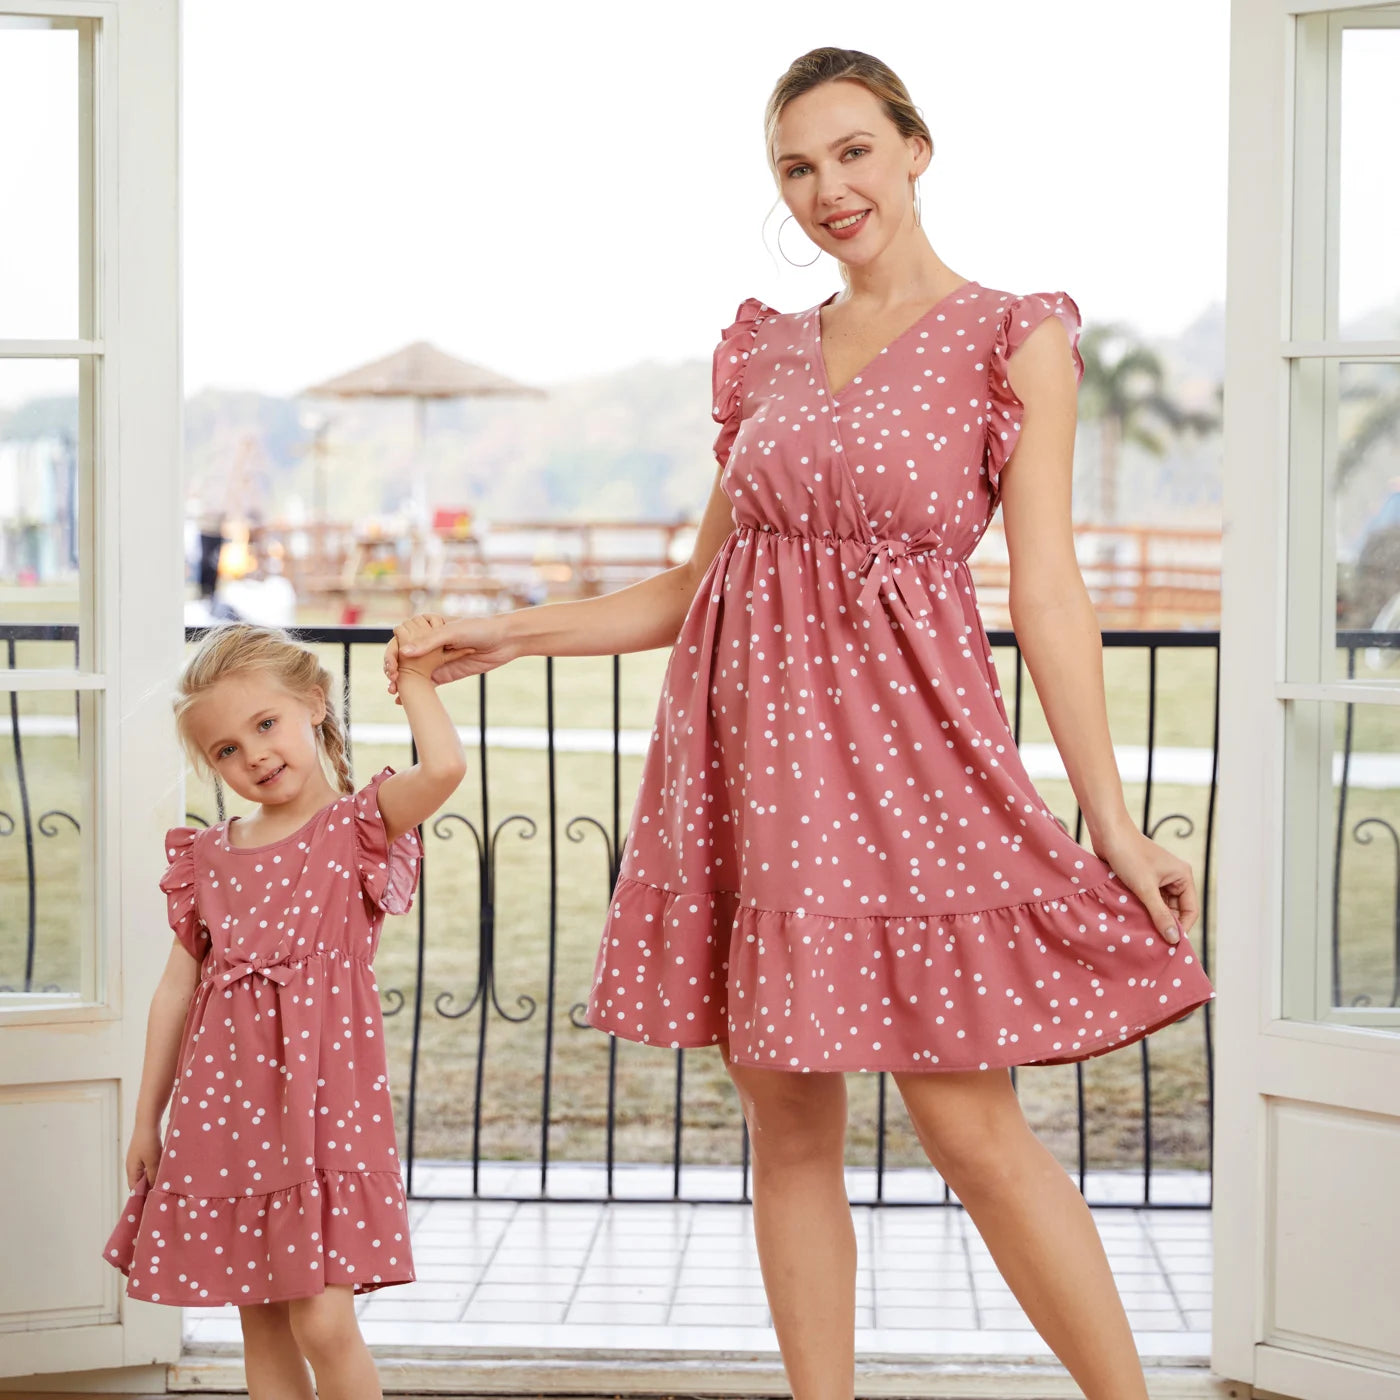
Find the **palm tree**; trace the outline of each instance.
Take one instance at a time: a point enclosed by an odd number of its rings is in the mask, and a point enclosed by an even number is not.
[[[1158,355],[1121,322],[1089,325],[1078,343],[1085,367],[1080,399],[1081,416],[1098,421],[1100,429],[1099,517],[1105,525],[1118,521],[1118,484],[1121,444],[1133,442],[1159,457],[1167,451],[1165,435],[1187,432],[1203,435],[1219,428],[1221,415],[1183,408],[1164,390],[1165,369]]]

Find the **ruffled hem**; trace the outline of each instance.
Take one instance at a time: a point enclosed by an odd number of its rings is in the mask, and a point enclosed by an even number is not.
[[[355,836],[358,869],[362,885],[372,904],[389,915],[409,912],[418,883],[422,850],[417,829],[404,832],[390,845],[378,800],[379,786],[396,771],[387,765],[355,794],[356,819]]]
[[[727,465],[730,450],[741,421],[741,398],[745,367],[752,347],[757,327],[764,318],[777,314],[773,309],[756,297],[749,297],[740,303],[732,323],[723,330],[712,357],[712,418],[722,425],[712,448],[721,468]]]
[[[1188,938],[1172,946],[1155,931],[1145,906],[1113,874],[1098,885],[1055,897],[957,914],[836,916],[746,906],[733,891],[686,892],[650,885],[623,875],[617,881],[594,972],[586,1019],[593,1027],[630,1040],[679,1049],[727,1043],[732,1060],[740,1064],[801,1071],[949,1071],[1072,1063],[1116,1050],[1185,1017],[1216,995]]]
[[[266,1194],[227,1197],[184,1194],[151,1187],[145,1177],[131,1193],[103,1250],[103,1257],[128,1278],[127,1296],[152,1302],[202,1306],[275,1302],[321,1294],[328,1285],[351,1285],[357,1294],[415,1280],[409,1226],[401,1177],[397,1171],[345,1172],[317,1168],[315,1178]]]
[[[1060,319],[1069,335],[1077,383],[1083,382],[1084,362],[1078,346],[1083,322],[1078,306],[1066,291],[1052,291],[1029,294],[1012,299],[1003,310],[997,323],[989,370],[990,406],[987,421],[986,469],[994,503],[1000,494],[1000,476],[1016,445],[1023,420],[1024,405],[1010,385],[1008,367],[1009,358],[1037,325],[1053,315]]]
[[[197,961],[202,961],[210,945],[209,933],[197,911],[197,874],[195,856],[195,844],[201,829],[184,825],[166,830],[165,847],[169,864],[159,883],[161,891],[166,892],[169,924],[181,944]]]

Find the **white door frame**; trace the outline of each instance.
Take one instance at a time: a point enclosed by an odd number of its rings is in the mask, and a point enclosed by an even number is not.
[[[1390,1352],[1356,1346],[1330,1333],[1325,1318],[1350,1308],[1365,1318],[1380,1304],[1400,1316],[1394,1185],[1378,1178],[1400,1155],[1400,1035],[1330,1011],[1330,985],[1316,992],[1294,974],[1317,940],[1316,867],[1294,859],[1331,810],[1330,723],[1302,722],[1319,702],[1400,703],[1400,688],[1333,681],[1324,662],[1329,566],[1320,545],[1327,520],[1299,523],[1299,493],[1324,498],[1322,403],[1300,401],[1297,369],[1343,355],[1317,312],[1335,299],[1335,160],[1336,131],[1327,104],[1329,29],[1351,18],[1400,17],[1400,5],[1368,6],[1331,0],[1234,0],[1232,7],[1221,682],[1221,837],[1218,906],[1215,1133],[1213,1370],[1259,1389],[1317,1400],[1400,1400],[1400,1326]],[[1346,346],[1347,358],[1400,359],[1400,341]],[[1310,1222],[1326,1256],[1302,1268],[1293,1245]],[[1310,729],[1327,740],[1311,770],[1301,761],[1300,732]],[[1297,1304],[1310,1293],[1323,1299],[1312,1324]],[[1314,480],[1299,469],[1304,451],[1310,452]],[[1309,1175],[1309,1162],[1331,1164]]]
[[[95,29],[80,41],[92,81],[80,84],[80,338],[54,341],[0,340],[0,357],[71,358],[80,365],[80,472],[83,527],[80,611],[86,631],[81,671],[0,671],[0,690],[81,692],[91,795],[84,841],[89,917],[84,988],[66,998],[10,998],[0,1005],[0,1141],[7,1172],[0,1204],[0,1239],[29,1240],[55,1194],[83,1192],[110,1229],[126,1194],[122,1164],[143,1062],[146,1009],[171,943],[160,889],[164,829],[183,820],[183,763],[174,738],[169,696],[184,651],[181,446],[178,0],[0,0],[0,14],[89,18]],[[22,1275],[43,1278],[50,1300],[70,1290],[74,1304],[50,1303],[38,1312],[0,1311],[0,1377],[160,1366],[127,1377],[148,1383],[180,1352],[181,1310],[126,1301],[123,1278],[100,1258],[105,1235],[89,1240],[54,1231],[52,1247],[24,1259]],[[69,1136],[101,1145],[96,1157],[56,1158],[44,1124],[66,1114]]]

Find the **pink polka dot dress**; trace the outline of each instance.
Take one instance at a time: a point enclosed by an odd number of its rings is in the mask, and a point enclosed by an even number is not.
[[[407,912],[417,886],[421,848],[416,830],[389,841],[376,797],[388,766],[357,792],[332,802],[296,832],[276,842],[246,849],[229,844],[229,820],[205,829],[178,826],[167,833],[168,868],[161,881],[175,935],[203,965],[183,1029],[166,1135],[154,1185],[141,1178],[104,1249],[104,1258],[128,1276],[128,1296],[172,1305],[252,1304],[312,1296],[337,1283],[361,1293],[415,1278],[389,1089],[381,1009],[372,963],[386,914]]]
[[[1166,943],[1143,904],[1101,859],[1071,838],[1031,784],[1014,742],[967,562],[998,505],[1001,475],[1015,448],[1024,408],[1008,382],[1008,359],[1039,322],[1056,315],[1068,330],[1077,380],[1083,377],[1078,306],[1062,291],[1016,296],[968,281],[939,301],[833,394],[826,381],[818,308],[782,314],[753,297],[743,301],[713,354],[715,449],[736,525],[705,573],[672,652],[598,954],[586,1013],[589,1024],[626,1039],[679,1048],[726,1042],[736,1063],[794,1071],[968,1070],[1077,1061],[1124,1046],[1183,1016],[1215,995],[1189,939]]]

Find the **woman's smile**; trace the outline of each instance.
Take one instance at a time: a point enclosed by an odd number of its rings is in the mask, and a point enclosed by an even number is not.
[[[847,215],[837,216],[831,221],[824,221],[823,226],[836,238],[847,239],[855,236],[868,220],[869,208]]]

